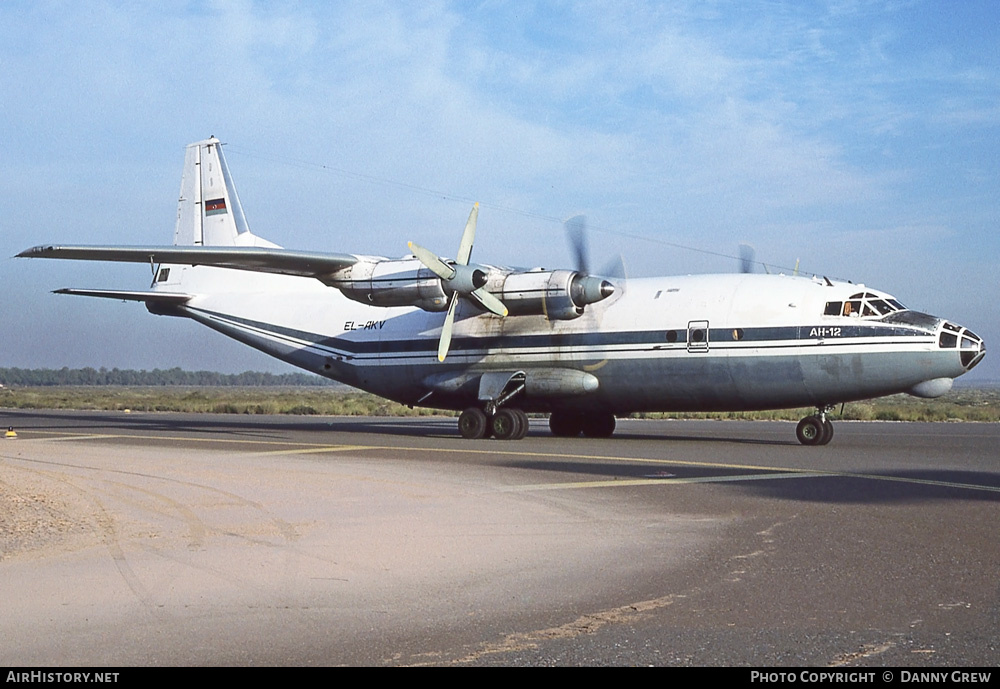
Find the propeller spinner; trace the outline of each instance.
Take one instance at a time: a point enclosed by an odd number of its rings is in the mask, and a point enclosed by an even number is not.
[[[605,279],[590,275],[589,266],[589,254],[586,233],[586,216],[578,215],[564,221],[564,227],[576,260],[577,275],[574,279],[572,287],[574,302],[578,304],[591,304],[611,296],[615,290],[614,285]],[[604,274],[614,277],[625,278],[624,260],[619,256],[605,269]]]
[[[461,296],[473,300],[485,309],[502,318],[507,316],[508,310],[500,300],[484,289],[487,279],[487,272],[480,267],[469,264],[473,247],[479,206],[478,201],[472,209],[462,236],[457,256],[454,261],[445,261],[429,250],[413,242],[408,243],[409,249],[418,260],[441,279],[443,287],[451,293],[447,312],[443,326],[438,349],[438,360],[444,362],[450,347],[458,297]]]

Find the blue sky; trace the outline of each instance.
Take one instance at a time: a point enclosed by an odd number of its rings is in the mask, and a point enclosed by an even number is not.
[[[163,244],[171,240],[185,144],[212,135],[221,137],[252,229],[272,241],[293,248],[401,256],[412,239],[447,255],[454,252],[472,200],[482,201],[475,257],[482,262],[568,267],[572,263],[559,219],[583,212],[589,219],[592,262],[600,266],[621,252],[631,275],[733,271],[740,242],[754,244],[760,261],[861,282],[889,291],[906,304],[969,325],[993,346],[1000,341],[997,227],[1000,213],[1000,6],[993,2],[841,2],[257,3],[7,2],[0,4],[0,219],[3,256],[43,242]],[[185,321],[153,317],[140,305],[50,295],[63,286],[144,288],[148,267],[7,259],[0,262],[0,279],[7,307],[0,335],[0,366],[96,366],[287,370],[283,365]],[[1000,379],[994,354],[969,377]]]

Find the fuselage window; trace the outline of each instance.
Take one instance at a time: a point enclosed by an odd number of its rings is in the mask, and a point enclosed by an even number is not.
[[[693,329],[691,332],[691,338],[692,342],[698,343],[704,341],[704,331],[700,329]]]
[[[833,302],[827,302],[825,308],[824,315],[831,316],[836,316],[841,314],[842,302],[838,301]]]
[[[161,268],[158,274],[157,281],[160,282],[165,282],[169,279],[170,268]]]
[[[675,343],[677,340],[677,331],[671,330],[666,332],[666,341],[669,343]]]
[[[740,328],[737,328],[732,331],[732,336],[735,341],[743,340],[744,335],[744,330]]]

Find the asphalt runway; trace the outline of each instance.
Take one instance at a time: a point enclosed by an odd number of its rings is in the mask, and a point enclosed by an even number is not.
[[[794,424],[780,422],[622,421],[614,439],[555,439],[540,418],[524,441],[467,441],[458,437],[454,419],[350,418],[0,411],[0,425],[14,427],[19,437],[0,443],[0,665],[592,665],[891,666],[996,665],[1000,627],[998,595],[1000,504],[1000,424],[835,423],[836,436],[827,447],[802,447],[794,439]]]

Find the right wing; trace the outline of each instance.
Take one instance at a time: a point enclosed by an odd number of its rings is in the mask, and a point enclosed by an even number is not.
[[[159,263],[196,266],[202,265],[269,273],[310,277],[320,279],[356,263],[359,259],[353,255],[316,252],[305,252],[276,248],[254,247],[146,246],[133,247],[113,246],[68,246],[40,245],[19,253],[17,257],[129,262],[154,264]]]

